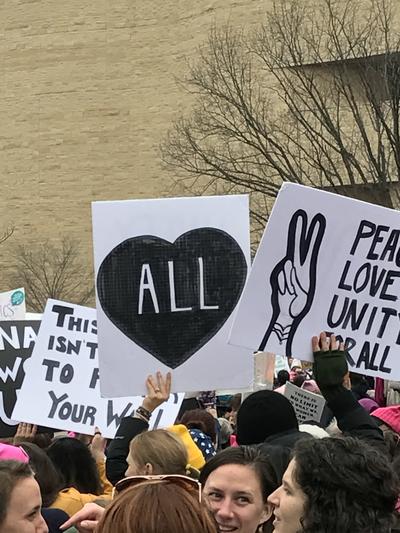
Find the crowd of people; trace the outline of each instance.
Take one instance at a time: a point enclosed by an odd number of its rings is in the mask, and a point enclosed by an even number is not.
[[[0,447],[0,533],[92,532],[103,533],[270,533],[386,533],[398,531],[400,492],[400,405],[384,406],[384,400],[375,394],[382,384],[348,374],[345,347],[333,336],[323,333],[312,339],[314,366],[305,370],[300,363],[278,373],[274,390],[257,390],[243,399],[236,395],[223,403],[210,392],[184,401],[176,423],[168,428],[150,430],[152,413],[170,397],[172,375],[159,373],[146,379],[147,394],[140,407],[131,415],[122,419],[114,439],[107,441],[96,428],[95,436],[75,435],[46,435],[35,433],[35,427],[22,423],[12,443],[3,438]],[[326,404],[320,423],[299,424],[292,404],[283,394],[286,382],[324,396]]]

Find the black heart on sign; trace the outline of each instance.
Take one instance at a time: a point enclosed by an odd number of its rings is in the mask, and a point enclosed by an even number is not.
[[[113,324],[129,338],[170,368],[175,368],[182,364],[211,339],[228,319],[236,305],[244,287],[247,271],[246,259],[238,243],[226,232],[213,228],[201,228],[184,233],[173,243],[154,236],[140,236],[128,239],[118,245],[106,256],[99,269],[97,277],[97,291],[102,308]]]

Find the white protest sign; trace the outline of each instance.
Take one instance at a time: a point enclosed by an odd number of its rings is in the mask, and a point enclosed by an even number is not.
[[[240,196],[208,197],[110,202],[96,202],[92,204],[100,368],[101,374],[101,392],[106,397],[144,392],[143,376],[158,370],[164,372],[173,370],[173,391],[183,391],[249,387],[252,380],[252,352],[228,345],[227,341],[235,309],[244,286],[250,261],[248,196]]]
[[[300,388],[287,381],[285,385],[285,391],[284,396],[289,399],[295,410],[297,419],[300,424],[310,421],[320,422],[325,403],[325,399],[321,396]]]
[[[64,430],[93,434],[95,426],[99,427],[105,437],[113,438],[122,417],[130,415],[142,402],[142,397],[107,399],[101,398],[99,387],[99,370],[98,366],[96,310],[81,306],[53,300],[48,300],[32,355],[25,363],[25,377],[13,414],[14,419]],[[163,427],[173,424],[183,401],[183,394],[172,394],[169,401],[152,414],[152,427]],[[142,375],[143,382],[147,376]]]
[[[268,351],[305,360],[312,360],[311,337],[322,331],[334,332],[345,340],[349,350],[349,368],[355,372],[395,380],[400,380],[400,302],[400,212],[295,184],[284,184],[280,191],[256,256],[248,282],[240,303],[230,338],[232,344]]]
[[[7,320],[24,320],[26,312],[25,295],[24,288],[20,288],[0,293],[0,321]]]

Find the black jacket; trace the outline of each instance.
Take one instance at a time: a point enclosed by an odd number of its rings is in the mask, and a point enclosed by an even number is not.
[[[122,418],[122,420],[114,438],[110,443],[107,449],[106,470],[106,475],[109,481],[114,485],[120,480],[125,477],[125,473],[128,467],[127,458],[129,451],[129,446],[132,439],[137,435],[148,430],[149,424],[140,418],[128,417]]]

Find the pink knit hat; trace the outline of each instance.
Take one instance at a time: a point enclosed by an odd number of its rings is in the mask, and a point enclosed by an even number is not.
[[[0,461],[11,460],[18,461],[24,463],[29,463],[29,457],[23,448],[3,443],[0,443]]]
[[[372,416],[378,418],[382,422],[391,428],[396,433],[400,434],[400,405],[393,405],[388,407],[383,408],[379,408],[373,411]]]

